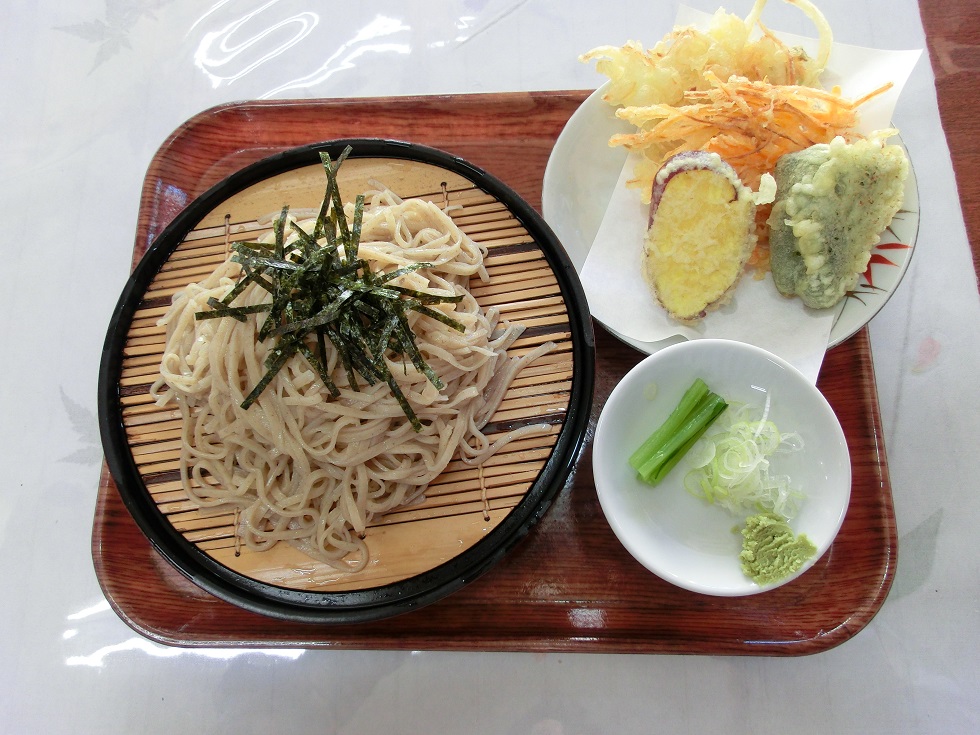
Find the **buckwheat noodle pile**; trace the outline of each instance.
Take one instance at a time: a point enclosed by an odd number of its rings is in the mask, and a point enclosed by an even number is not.
[[[353,572],[364,568],[369,556],[363,535],[372,518],[419,499],[455,455],[477,466],[500,447],[519,436],[547,431],[547,425],[527,426],[491,442],[482,432],[521,367],[554,347],[549,342],[521,357],[508,356],[508,349],[524,328],[503,322],[495,309],[483,310],[467,288],[471,275],[487,280],[483,249],[462,232],[445,212],[431,202],[398,198],[388,190],[367,193],[358,254],[376,270],[390,271],[411,264],[426,263],[430,266],[398,277],[393,283],[421,291],[463,295],[462,301],[438,306],[466,328],[462,333],[430,317],[413,312],[410,317],[418,348],[445,386],[440,391],[408,360],[394,356],[384,358],[421,423],[421,432],[413,427],[387,384],[351,386],[336,350],[328,344],[326,369],[340,394],[332,397],[317,373],[299,353],[290,358],[249,408],[239,405],[263,376],[271,340],[257,341],[256,334],[267,314],[250,314],[244,323],[231,319],[195,319],[195,314],[208,308],[209,298],[221,300],[240,279],[242,266],[228,259],[206,278],[177,294],[165,318],[167,341],[158,378],[151,391],[160,406],[175,401],[182,417],[181,482],[190,499],[199,506],[235,509],[240,516],[237,532],[243,547],[263,551],[283,540],[335,568]],[[237,297],[236,304],[249,305],[271,300],[269,292],[252,283]],[[297,223],[310,233],[312,220]]]

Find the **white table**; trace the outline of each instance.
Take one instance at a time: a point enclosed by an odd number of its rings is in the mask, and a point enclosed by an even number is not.
[[[923,55],[894,114],[919,178],[922,218],[915,258],[901,286],[870,328],[900,542],[895,585],[878,615],[854,638],[826,652],[802,658],[198,649],[165,648],[136,634],[114,614],[99,589],[89,546],[101,461],[95,388],[106,323],[129,271],[142,177],[157,147],[183,120],[215,104],[241,100],[593,88],[603,79],[575,57],[594,46],[635,38],[651,44],[671,27],[677,3],[500,1],[330,3],[220,0],[210,6],[181,0],[59,3],[43,0],[9,4],[0,31],[2,194],[8,221],[0,305],[4,369],[0,385],[0,450],[7,473],[0,494],[0,733],[117,732],[569,733],[648,732],[980,732],[980,573],[978,569],[980,393],[975,370],[980,354],[978,293],[928,57]],[[823,0],[820,4],[840,42],[891,49],[925,48],[918,7],[913,1]],[[765,16],[770,27],[811,36],[809,25],[797,10],[773,1]],[[715,0],[690,0],[691,6],[713,12]],[[744,15],[750,3],[739,0],[726,8]]]

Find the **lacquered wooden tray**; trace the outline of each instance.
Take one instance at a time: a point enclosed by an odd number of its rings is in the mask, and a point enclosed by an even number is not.
[[[589,442],[574,473],[545,516],[524,541],[489,572],[453,595],[422,609],[383,621],[343,625],[311,625],[267,618],[219,600],[184,578],[155,551],[130,517],[107,471],[101,477],[93,534],[93,555],[97,574],[110,604],[131,627],[152,639],[172,645],[268,646],[354,648],[796,655],[816,653],[840,644],[862,629],[880,608],[891,586],[896,558],[896,530],[868,336],[864,329],[827,354],[818,383],[843,424],[853,460],[852,500],[840,534],[827,554],[803,577],[776,590],[744,598],[713,598],[675,588],[644,570],[620,545],[602,515],[592,480]],[[143,189],[133,263],[185,204],[227,175],[273,152],[318,141],[349,137],[388,137],[426,144],[466,158],[514,188],[535,207],[540,207],[542,175],[556,137],[586,94],[579,91],[402,98],[241,103],[209,110],[187,122],[168,140],[151,163]],[[596,389],[592,425],[615,382],[644,356],[597,328]]]

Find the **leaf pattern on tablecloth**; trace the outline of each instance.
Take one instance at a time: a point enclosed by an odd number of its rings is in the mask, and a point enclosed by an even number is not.
[[[85,465],[92,465],[101,462],[103,455],[99,434],[97,416],[89,409],[69,396],[61,386],[60,391],[63,404],[71,426],[77,435],[80,446],[73,451],[59,459],[59,461]]]
[[[154,12],[168,4],[173,0],[106,0],[105,18],[91,20],[64,26],[55,26],[56,29],[73,35],[98,46],[92,69],[93,71],[122,50],[131,48],[129,36],[136,24],[143,18],[157,19]]]

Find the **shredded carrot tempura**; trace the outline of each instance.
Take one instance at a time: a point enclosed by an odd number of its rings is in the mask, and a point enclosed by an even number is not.
[[[652,182],[657,171],[668,158],[682,151],[701,150],[717,153],[734,168],[745,185],[758,190],[762,174],[774,172],[776,161],[784,154],[799,151],[818,143],[827,143],[839,135],[850,141],[855,137],[853,129],[857,121],[857,107],[891,87],[890,83],[854,101],[842,97],[837,89],[827,91],[812,87],[773,84],[736,77],[723,81],[709,71],[703,74],[710,87],[685,93],[682,103],[676,106],[663,104],[619,108],[616,114],[636,126],[638,132],[613,136],[609,142],[644,154],[644,161],[638,165],[628,186],[639,188],[645,200],[649,199]],[[748,263],[764,270],[768,265],[767,207],[759,207],[758,247]]]
[[[763,173],[772,172],[779,157],[787,153],[798,151],[817,143],[827,143],[836,136],[853,137],[852,130],[856,123],[858,105],[888,89],[891,83],[856,101],[847,100],[836,91],[826,91],[812,87],[777,85],[735,77],[724,83],[709,71],[704,74],[711,86],[708,90],[687,92],[680,106],[660,105],[621,108],[616,115],[640,128],[636,133],[616,135],[609,143],[644,152],[658,168],[668,157],[685,150],[703,150],[717,153],[735,168],[745,185],[756,189]]]

